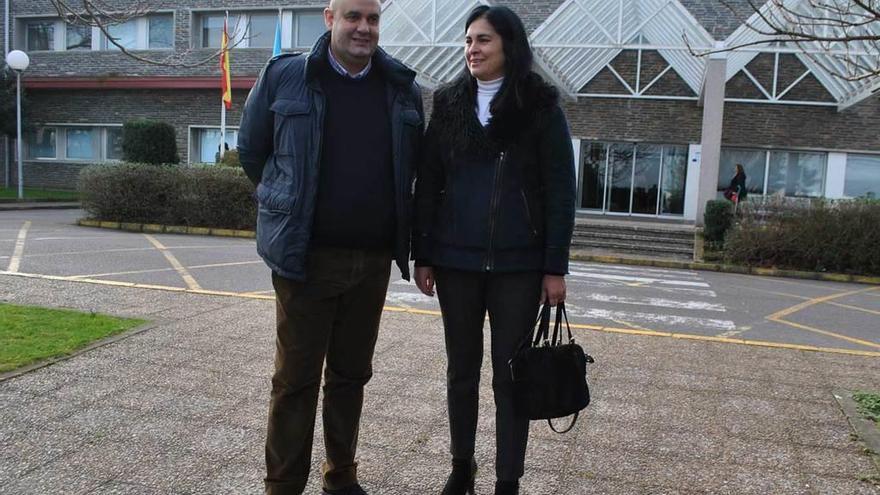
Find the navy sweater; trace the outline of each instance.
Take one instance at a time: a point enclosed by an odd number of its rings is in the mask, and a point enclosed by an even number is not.
[[[375,65],[364,79],[356,80],[340,75],[328,65],[324,69],[320,77],[327,104],[324,125],[321,165],[312,240],[313,245],[329,247],[375,250],[392,248],[396,225],[390,118],[387,104],[386,85],[381,73]]]

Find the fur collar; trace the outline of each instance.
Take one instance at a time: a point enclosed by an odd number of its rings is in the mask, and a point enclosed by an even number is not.
[[[537,74],[531,73],[525,80],[523,95],[524,104],[523,108],[516,108],[511,105],[501,109],[493,109],[493,115],[487,127],[483,128],[476,115],[475,108],[476,81],[470,77],[460,77],[451,83],[440,88],[435,94],[430,129],[444,146],[454,150],[461,150],[485,156],[493,155],[512,146],[524,133],[543,122],[542,116],[558,104],[558,92],[555,87],[547,83]]]

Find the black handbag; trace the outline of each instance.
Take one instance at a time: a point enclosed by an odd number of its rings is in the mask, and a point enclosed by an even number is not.
[[[533,331],[526,335],[514,356],[509,362],[513,385],[514,402],[516,413],[533,420],[546,419],[554,432],[563,433],[570,431],[577,420],[580,411],[590,403],[590,394],[586,378],[586,364],[595,362],[573,339],[564,304],[558,304],[552,337],[548,334],[552,305],[544,303]],[[561,432],[554,427],[552,419],[574,415],[570,425]],[[563,317],[569,340],[564,344],[561,328]]]

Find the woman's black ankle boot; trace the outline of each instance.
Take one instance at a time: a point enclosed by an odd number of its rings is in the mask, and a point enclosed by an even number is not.
[[[475,491],[475,478],[477,470],[477,466],[475,461],[472,457],[471,459],[453,459],[452,464],[452,471],[448,478],[441,495],[474,495]]]
[[[518,495],[519,491],[518,490],[519,486],[518,481],[504,481],[498,480],[495,484],[495,495]]]

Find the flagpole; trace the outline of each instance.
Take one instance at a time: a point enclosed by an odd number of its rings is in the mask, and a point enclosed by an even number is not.
[[[221,161],[225,153],[226,133],[226,104],[222,97],[221,99],[221,115],[220,132],[219,155]],[[227,34],[228,26],[228,11],[225,12],[224,27],[221,37],[225,37],[229,35]],[[221,60],[228,56],[227,53],[228,47],[225,43],[221,43],[223,46],[223,52],[221,56]],[[224,91],[224,97],[225,95],[225,89]]]

